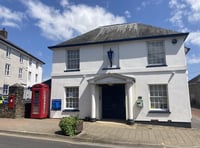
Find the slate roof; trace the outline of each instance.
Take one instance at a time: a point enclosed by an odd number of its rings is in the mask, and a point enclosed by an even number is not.
[[[35,59],[40,62],[40,63],[45,64],[45,63],[36,57],[26,51],[18,46],[9,41],[1,36],[0,37],[0,41],[5,42],[7,44],[8,44],[13,47],[17,49],[23,53],[27,54],[29,56],[34,59]]]
[[[193,84],[200,83],[200,74],[198,75],[189,81],[189,84]]]
[[[92,44],[96,44],[113,42],[126,41],[131,40],[135,40],[151,38],[167,37],[172,36],[185,36],[185,39],[189,33],[182,33],[170,30],[157,27],[149,25],[138,23],[132,23],[128,24],[119,24],[106,26],[100,27],[98,28],[81,35],[71,39],[63,42],[54,46],[47,47],[51,49],[55,48],[64,47],[76,46]]]

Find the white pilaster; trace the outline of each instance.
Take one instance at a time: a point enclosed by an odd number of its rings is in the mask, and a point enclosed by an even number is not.
[[[91,84],[91,121],[96,121],[96,106],[95,93],[95,84]]]
[[[129,82],[129,83],[126,84],[127,94],[127,100],[128,106],[127,104],[128,110],[128,124],[133,124],[134,121],[133,116],[133,87],[132,86],[133,84]]]

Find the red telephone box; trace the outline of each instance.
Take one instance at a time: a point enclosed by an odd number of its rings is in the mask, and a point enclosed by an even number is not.
[[[44,118],[48,117],[49,107],[49,89],[48,85],[44,84],[36,84],[32,86],[32,91],[31,108],[31,118]]]
[[[8,109],[14,109],[15,100],[13,99],[15,99],[14,95],[10,95],[8,99]]]

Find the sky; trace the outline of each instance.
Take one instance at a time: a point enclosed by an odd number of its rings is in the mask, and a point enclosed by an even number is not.
[[[8,40],[35,56],[46,63],[43,67],[43,80],[47,80],[51,77],[52,57],[52,51],[48,47],[67,40],[101,26],[125,23],[142,23],[168,29],[180,32],[188,32],[190,33],[185,42],[185,46],[190,48],[190,51],[187,55],[188,78],[191,79],[200,73],[200,0],[0,0],[0,29],[5,28],[8,32]]]

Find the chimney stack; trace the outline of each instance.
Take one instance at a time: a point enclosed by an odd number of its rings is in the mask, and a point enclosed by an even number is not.
[[[0,36],[1,36],[5,39],[7,39],[8,35],[8,33],[5,29],[4,27],[1,31],[0,29]]]

